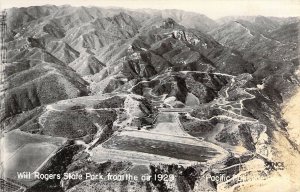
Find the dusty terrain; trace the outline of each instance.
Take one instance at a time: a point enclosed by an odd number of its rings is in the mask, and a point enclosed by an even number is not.
[[[295,144],[293,146],[290,141],[286,139],[282,132],[274,132],[274,139],[271,145],[274,153],[270,154],[270,158],[275,162],[284,162],[284,170],[279,170],[273,171],[266,179],[258,175],[254,177],[254,181],[250,182],[246,182],[239,186],[239,189],[235,186],[225,191],[274,191],[287,192],[300,191],[300,186],[299,182],[300,174],[300,169],[299,165],[300,161],[299,144],[300,140],[299,137],[300,131],[299,127],[300,105],[300,93],[298,90],[295,95],[285,103],[285,107],[283,109],[283,117],[287,120],[288,124],[287,130],[290,137]],[[251,167],[255,166],[255,162],[250,164]],[[261,167],[260,170],[265,169]]]

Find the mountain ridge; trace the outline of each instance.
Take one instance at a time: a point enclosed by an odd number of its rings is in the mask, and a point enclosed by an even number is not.
[[[7,39],[8,61],[4,70],[7,76],[1,90],[1,127],[4,137],[7,133],[22,132],[36,136],[42,135],[52,138],[64,137],[68,142],[58,155],[65,155],[67,159],[60,163],[55,155],[47,171],[58,170],[63,173],[105,173],[121,174],[126,172],[152,175],[165,173],[176,175],[174,181],[120,182],[63,179],[55,181],[41,181],[28,191],[40,191],[50,186],[52,190],[68,191],[108,189],[113,186],[118,191],[196,191],[224,189],[238,190],[241,186],[235,179],[238,175],[246,175],[255,181],[267,180],[283,170],[270,171],[265,168],[266,163],[280,160],[281,150],[271,143],[279,138],[286,141],[285,146],[296,155],[299,151],[295,142],[288,135],[287,124],[282,115],[282,105],[293,93],[299,85],[299,58],[297,37],[299,24],[291,18],[286,20],[266,17],[256,17],[235,19],[221,25],[201,14],[177,10],[127,10],[123,8],[74,7],[70,6],[44,6],[8,10],[8,26],[9,34]],[[224,182],[211,181],[207,178],[225,173],[230,179]],[[246,181],[240,184],[250,187]],[[11,171],[18,171],[18,167],[14,167]]]

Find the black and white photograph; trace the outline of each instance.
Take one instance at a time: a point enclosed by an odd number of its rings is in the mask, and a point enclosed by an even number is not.
[[[0,78],[0,192],[300,192],[300,14],[300,0],[113,0],[0,0]]]

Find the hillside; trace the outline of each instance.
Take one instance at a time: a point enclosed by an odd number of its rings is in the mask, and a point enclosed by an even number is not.
[[[6,140],[16,133],[23,145],[18,145],[18,140],[6,142],[15,147],[9,150],[8,158],[1,163],[19,165],[26,161],[29,167],[42,167],[46,173],[99,174],[124,174],[129,173],[141,176],[145,174],[154,177],[158,174],[174,175],[173,180],[121,181],[95,180],[90,178],[78,179],[34,180],[34,185],[25,185],[28,191],[37,192],[45,190],[51,191],[110,191],[153,191],[157,192],[174,191],[236,191],[253,187],[248,180],[258,184],[256,190],[269,189],[268,181],[290,179],[288,190],[296,188],[295,182],[284,170],[265,167],[272,162],[280,162],[287,159],[282,157],[300,153],[294,123],[288,124],[293,114],[282,115],[282,107],[295,92],[299,85],[299,21],[295,18],[281,18],[258,16],[252,17],[226,17],[215,21],[202,14],[172,9],[165,10],[112,8],[59,6],[48,5],[9,9],[7,17],[8,33],[6,40],[8,63],[3,65],[5,78],[1,85],[1,135]],[[47,145],[53,141],[64,141],[57,152],[45,151],[44,156],[35,155],[47,162],[30,161],[30,148],[36,150],[29,138],[46,138]],[[227,175],[227,181],[212,181],[209,177]],[[16,178],[9,176],[6,180],[18,185]],[[22,170],[22,166],[14,166],[16,171]],[[243,181],[237,180],[240,176],[247,179]],[[14,156],[12,163],[7,160]],[[32,147],[23,149],[24,145]],[[276,183],[270,182],[273,188]]]
[[[285,62],[297,58],[298,55],[297,50],[297,44],[285,38],[289,38],[290,37],[285,37],[279,34],[283,34],[282,30],[283,30],[280,26],[276,27],[254,22],[252,23],[248,21],[242,20],[235,20],[222,25],[219,27],[209,32],[215,39],[224,45],[243,52],[248,53],[254,53],[262,57],[267,58],[271,60]],[[298,24],[286,24],[285,30],[289,30],[288,34],[292,35],[292,39],[298,39],[297,34],[299,30]],[[281,36],[281,38],[275,37],[277,36]],[[286,27],[291,26],[290,28]]]

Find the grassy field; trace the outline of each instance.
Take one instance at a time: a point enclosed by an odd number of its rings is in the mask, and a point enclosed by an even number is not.
[[[133,151],[159,155],[180,159],[193,161],[204,162],[210,159],[219,153],[214,150],[207,147],[196,146],[192,145],[182,144],[173,142],[169,142],[158,140],[139,138],[127,136],[116,136],[103,144],[103,147],[113,149]]]

